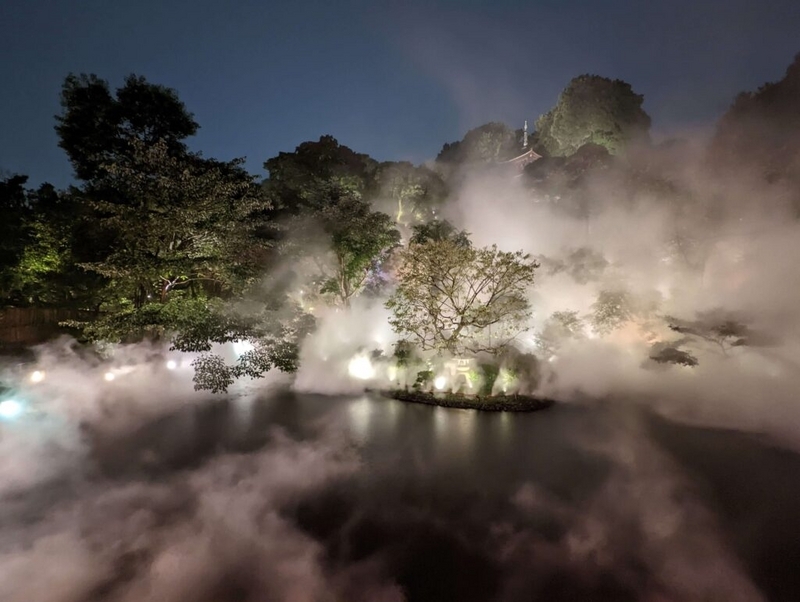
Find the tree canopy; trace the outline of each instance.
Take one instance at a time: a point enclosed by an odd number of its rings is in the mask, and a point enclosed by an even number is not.
[[[376,195],[379,209],[385,207],[397,224],[406,226],[426,222],[435,218],[437,209],[442,205],[448,194],[446,184],[439,174],[425,166],[418,166],[405,162],[386,162],[379,164],[375,177]],[[380,203],[384,199],[389,202]]]
[[[796,210],[800,213],[800,193],[795,192],[800,188],[800,54],[797,54],[781,80],[763,85],[756,92],[744,92],[738,95],[733,104],[720,120],[708,151],[709,163],[718,171],[726,172],[746,170],[769,182],[783,182],[794,194],[792,199]]]
[[[583,75],[572,79],[559,97],[556,106],[536,121],[539,141],[549,154],[556,156],[567,156],[576,152],[581,146],[591,143],[605,147],[612,154],[619,154],[631,143],[647,139],[650,125],[650,118],[642,108],[643,96],[635,93],[629,84],[621,80],[613,80],[595,75]]]
[[[333,255],[332,272],[325,280],[321,292],[333,294],[341,305],[347,306],[352,298],[364,289],[371,277],[380,278],[381,263],[388,259],[388,253],[399,243],[400,237],[399,232],[394,228],[392,219],[387,214],[373,211],[366,202],[356,199],[350,199],[325,208],[318,214],[325,232],[330,236],[331,250]]]
[[[537,263],[522,252],[502,252],[495,246],[477,249],[469,245],[460,244],[452,238],[430,239],[410,245],[400,253],[397,275],[398,287],[385,305],[393,312],[390,322],[397,333],[417,344],[423,350],[445,351],[457,355],[482,352],[496,353],[508,346],[525,327],[525,323],[530,314],[527,290],[532,284]]]
[[[507,160],[521,154],[522,144],[521,133],[513,130],[503,123],[495,122],[489,122],[468,131],[462,140],[445,144],[435,159],[437,163],[454,165],[469,163],[492,163]]]
[[[283,214],[296,215],[306,210],[317,210],[344,197],[362,198],[372,188],[377,162],[366,154],[356,153],[348,147],[339,143],[334,137],[326,135],[315,142],[303,142],[292,152],[281,152],[275,157],[269,159],[263,164],[270,174],[264,185],[270,198]]]
[[[144,77],[131,75],[126,78],[123,86],[116,90],[116,95],[112,95],[108,82],[93,75],[70,75],[65,79],[61,94],[62,113],[56,117],[59,145],[67,154],[79,179],[89,181],[96,177],[103,166],[120,160],[132,151],[131,143],[135,140],[146,145],[161,142],[172,152],[179,153],[186,150],[183,140],[196,133],[199,126],[172,89],[147,82]]]

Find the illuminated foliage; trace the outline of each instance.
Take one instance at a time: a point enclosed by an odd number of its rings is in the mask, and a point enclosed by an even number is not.
[[[381,262],[386,260],[390,251],[399,243],[400,235],[394,228],[392,219],[386,214],[372,211],[366,202],[352,199],[326,207],[320,211],[319,217],[330,240],[333,257],[333,274],[326,280],[321,292],[333,294],[341,305],[347,306],[352,298],[364,289],[370,274],[380,269]]]
[[[651,118],[642,110],[643,96],[634,93],[630,85],[623,81],[610,79],[594,75],[582,75],[572,80],[561,94],[555,107],[538,119],[536,125],[540,142],[550,155],[567,156],[573,154],[582,146],[590,143],[605,147],[611,154],[619,154],[630,142],[647,139]]]
[[[399,254],[398,287],[385,305],[394,313],[389,322],[401,336],[408,337],[423,350],[447,351],[456,355],[481,352],[497,353],[509,344],[524,328],[530,313],[526,291],[533,283],[534,271],[538,264],[526,254],[499,251],[495,246],[479,249],[459,244],[452,239],[413,243]]]
[[[387,162],[379,165],[376,176],[378,207],[391,207],[386,209],[398,224],[409,225],[426,222],[434,218],[436,210],[443,202],[448,194],[444,181],[438,174],[424,166],[415,166],[408,162]]]
[[[147,146],[135,141],[130,162],[103,166],[102,179],[103,186],[114,189],[121,200],[115,201],[88,195],[86,201],[91,208],[98,228],[113,241],[102,260],[84,263],[84,267],[109,279],[120,298],[138,308],[153,302],[163,302],[173,295],[186,292],[190,294],[225,294],[241,290],[256,271],[258,258],[257,242],[252,236],[254,224],[248,217],[266,206],[251,178],[234,163],[220,163],[191,156],[173,157],[163,143]]]
[[[275,369],[285,372],[294,372],[298,369],[300,342],[314,327],[313,317],[288,303],[276,308],[267,308],[255,315],[248,313],[238,316],[228,308],[222,317],[223,327],[212,321],[214,332],[209,336],[201,330],[197,339],[184,335],[176,339],[174,347],[181,350],[200,350],[204,352],[192,363],[195,370],[194,382],[196,390],[209,390],[215,393],[224,392],[239,378],[261,379],[268,371]],[[221,355],[212,351],[210,343],[224,343],[244,340],[250,343],[250,348],[230,363]]]

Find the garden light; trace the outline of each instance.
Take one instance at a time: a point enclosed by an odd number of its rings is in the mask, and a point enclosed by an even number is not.
[[[7,399],[0,402],[0,418],[5,419],[14,419],[22,413],[23,407],[21,403],[14,399]]]

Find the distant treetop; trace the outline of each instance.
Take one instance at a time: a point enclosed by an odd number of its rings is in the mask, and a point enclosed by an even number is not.
[[[746,168],[759,170],[761,175],[769,181],[788,180],[794,183],[793,189],[800,183],[800,121],[800,54],[797,54],[782,79],[776,82],[764,84],[755,92],[744,92],[738,95],[733,104],[719,122],[710,147],[710,161],[715,167],[739,170]]]
[[[102,167],[131,152],[131,142],[135,140],[148,145],[163,142],[172,151],[185,151],[184,139],[195,134],[199,127],[175,91],[164,86],[147,82],[144,77],[133,75],[127,77],[123,86],[116,90],[116,97],[111,94],[108,82],[93,75],[79,75],[69,74],[63,83],[61,95],[62,114],[56,116],[59,145],[67,154],[79,179],[92,181]]]
[[[613,80],[595,75],[582,75],[572,80],[560,95],[556,106],[537,120],[536,125],[540,143],[551,156],[567,156],[573,154],[583,145],[591,143],[603,146],[612,154],[618,154],[633,142],[647,140],[651,121],[649,116],[642,108],[643,96],[635,93],[629,84],[621,80]]]
[[[490,122],[468,131],[461,141],[445,144],[436,158],[437,163],[453,164],[474,163],[490,163],[508,160],[522,153],[521,132],[516,132],[503,123]]]

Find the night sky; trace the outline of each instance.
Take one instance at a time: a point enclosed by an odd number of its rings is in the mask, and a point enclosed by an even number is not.
[[[29,173],[32,184],[46,180],[62,187],[71,181],[71,169],[53,130],[61,82],[69,72],[95,73],[118,87],[126,74],[135,73],[175,89],[202,127],[190,146],[222,160],[245,155],[251,172],[263,175],[262,161],[303,141],[331,133],[346,145],[381,160],[423,161],[435,156],[443,143],[461,138],[467,129],[494,120],[518,127],[550,108],[569,79],[584,72],[624,79],[643,95],[657,135],[708,130],[738,92],[780,78],[800,47],[800,2],[796,0],[653,0],[518,1],[358,2],[345,0],[319,2],[219,1],[6,0],[0,4],[0,173]]]

